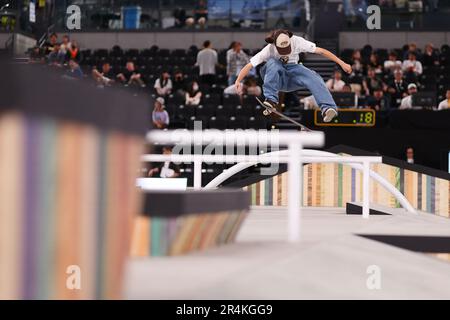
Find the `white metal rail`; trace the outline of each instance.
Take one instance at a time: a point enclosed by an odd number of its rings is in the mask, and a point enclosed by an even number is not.
[[[264,131],[246,131],[242,130],[232,131],[221,131],[217,130],[199,131],[177,130],[173,131],[151,131],[147,136],[148,141],[152,143],[191,146],[213,145],[230,146],[264,146],[275,148],[282,146],[287,146],[288,150],[277,151],[259,155],[192,154],[185,154],[159,155],[153,154],[143,155],[141,160],[145,162],[163,162],[167,161],[178,162],[194,162],[194,188],[201,188],[201,175],[202,163],[206,162],[233,163],[239,162],[238,167],[243,168],[258,163],[288,163],[288,241],[295,242],[300,241],[300,221],[302,204],[301,200],[303,179],[302,174],[303,163],[322,162],[345,163],[362,166],[363,176],[363,218],[369,218],[369,203],[370,187],[369,180],[371,163],[381,163],[381,157],[359,157],[332,155],[308,154],[303,152],[303,147],[321,147],[324,143],[324,133],[318,132]],[[227,176],[233,174],[233,170],[226,173]]]

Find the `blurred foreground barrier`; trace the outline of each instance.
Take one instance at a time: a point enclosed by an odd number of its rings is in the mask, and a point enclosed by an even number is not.
[[[249,210],[250,200],[250,194],[240,189],[219,189],[213,190],[163,191],[145,191],[145,204],[143,214],[135,220],[131,252],[131,256],[161,256],[178,255],[197,250],[201,250],[220,245],[233,242],[239,229]]]
[[[64,79],[49,69],[38,66],[15,66],[13,72],[3,76],[0,95],[0,299],[77,299],[120,298],[124,263],[129,250],[130,235],[134,214],[139,211],[139,194],[134,185],[144,138],[146,113],[146,103],[125,93],[113,91],[104,92],[88,86],[82,81]]]

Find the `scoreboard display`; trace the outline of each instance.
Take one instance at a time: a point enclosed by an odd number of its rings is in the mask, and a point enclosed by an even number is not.
[[[371,109],[338,109],[338,116],[328,123],[324,122],[320,110],[315,110],[314,117],[314,124],[317,126],[324,126],[347,127],[374,127],[376,118],[375,115],[375,111]]]

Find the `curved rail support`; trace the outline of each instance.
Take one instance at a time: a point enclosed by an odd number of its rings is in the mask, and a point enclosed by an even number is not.
[[[417,214],[416,210],[413,207],[402,193],[379,174],[369,169],[369,174],[371,178],[378,182],[384,189],[392,194],[399,202],[404,209],[411,213]],[[216,177],[211,181],[203,188],[207,189],[212,189],[217,187],[226,180],[239,172],[257,164],[259,162],[246,162],[244,163],[239,163],[228,169]],[[302,156],[306,156],[333,157],[337,156],[336,154],[329,152],[317,150],[303,149]],[[273,157],[274,156],[280,156],[287,155],[288,150],[283,150],[281,151],[277,151],[266,153],[265,155]],[[360,171],[363,171],[363,165],[355,163],[345,163],[353,168]]]

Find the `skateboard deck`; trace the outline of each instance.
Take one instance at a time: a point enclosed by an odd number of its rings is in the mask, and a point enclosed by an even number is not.
[[[286,120],[296,125],[301,128],[302,131],[312,131],[312,130],[300,123],[291,118],[280,112],[276,109],[275,108],[266,106],[257,96],[256,99],[261,106],[270,113],[273,113]]]

